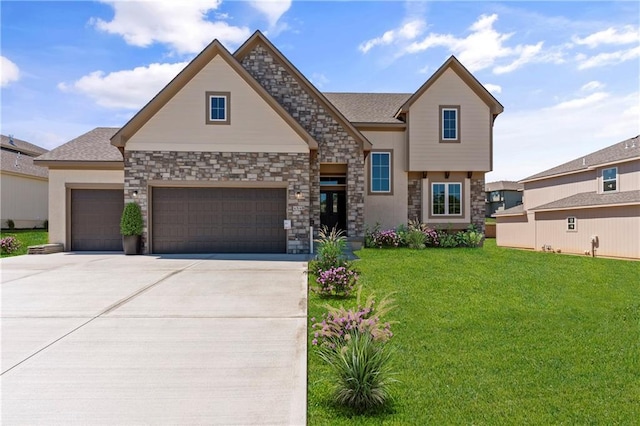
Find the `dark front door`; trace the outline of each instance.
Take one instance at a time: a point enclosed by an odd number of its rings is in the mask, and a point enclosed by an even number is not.
[[[346,194],[344,190],[321,190],[320,197],[320,213],[321,225],[325,226],[329,229],[336,227],[346,232],[347,231],[346,222]]]

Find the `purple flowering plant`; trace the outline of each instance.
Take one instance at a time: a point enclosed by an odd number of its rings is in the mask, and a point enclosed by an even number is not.
[[[314,290],[322,296],[333,296],[348,297],[355,287],[359,278],[358,272],[350,268],[348,263],[344,266],[332,267],[327,270],[321,270],[317,272],[316,281],[317,285]]]
[[[378,248],[387,247],[399,247],[402,241],[401,237],[396,230],[392,229],[377,231],[371,235],[373,246]]]
[[[20,248],[20,242],[13,236],[8,236],[0,239],[0,249],[3,254],[8,254],[12,253]]]

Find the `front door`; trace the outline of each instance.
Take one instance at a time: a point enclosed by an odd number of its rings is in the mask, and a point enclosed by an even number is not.
[[[346,236],[347,229],[346,224],[346,194],[344,190],[321,190],[320,197],[320,217],[322,226],[326,226],[329,230],[335,227],[344,231]]]

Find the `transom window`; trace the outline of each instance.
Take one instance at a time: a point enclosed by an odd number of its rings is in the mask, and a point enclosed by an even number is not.
[[[371,152],[371,167],[370,188],[370,192],[375,193],[391,193],[391,152]]]
[[[577,222],[576,217],[567,217],[567,231],[573,232],[577,231]]]
[[[617,166],[612,168],[604,169],[602,173],[603,188],[603,192],[613,191],[617,191]]]
[[[450,142],[455,141],[459,141],[459,107],[441,107],[441,141],[444,142],[448,141]]]
[[[230,93],[222,92],[206,92],[206,124],[230,124],[229,115]]]
[[[432,183],[432,215],[462,215],[462,183]]]

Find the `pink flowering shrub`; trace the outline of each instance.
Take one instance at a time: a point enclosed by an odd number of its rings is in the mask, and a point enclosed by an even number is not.
[[[20,248],[20,244],[16,237],[12,236],[8,236],[1,239],[0,240],[0,248],[2,253],[4,254],[8,254],[12,253]]]
[[[374,232],[371,236],[371,241],[374,247],[382,248],[383,247],[399,247],[402,241],[400,236],[396,230],[391,229],[387,230],[379,231]]]
[[[359,275],[356,270],[351,269],[348,263],[344,266],[332,267],[326,270],[317,271],[317,276],[316,280],[317,286],[314,290],[322,296],[338,296],[345,297],[349,296],[355,287],[359,277]]]

